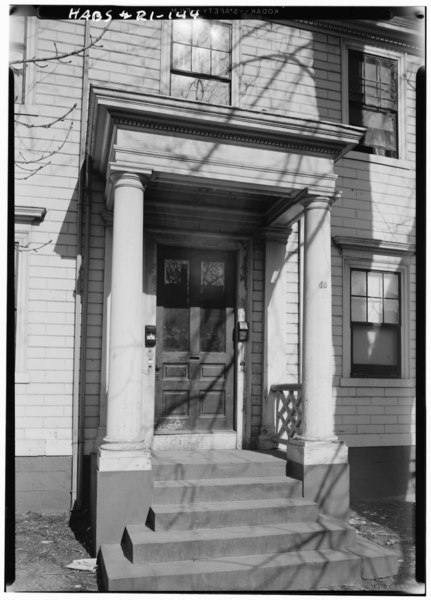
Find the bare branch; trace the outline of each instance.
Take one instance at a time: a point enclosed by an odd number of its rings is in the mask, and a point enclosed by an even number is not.
[[[48,123],[44,124],[30,124],[22,122],[16,119],[15,118],[15,123],[16,123],[25,127],[30,128],[40,127],[43,128],[49,128],[55,124],[60,121],[64,121],[67,116],[76,108],[77,104],[78,103],[75,103],[72,108],[71,108],[65,113],[61,116],[54,120]]]
[[[17,180],[20,181],[28,179],[33,176],[39,171],[49,164],[51,163],[47,163],[42,165],[41,165],[37,168],[33,169],[27,176],[23,177],[16,177]]]
[[[51,56],[41,57],[34,57],[27,59],[13,61],[9,64],[12,66],[16,64],[25,64],[32,63],[36,64],[41,62],[45,62],[55,60],[61,62],[60,58],[62,59],[81,54],[90,48],[95,46],[100,40],[109,28],[111,21],[109,21],[105,28],[101,32],[98,37],[93,40],[87,45],[73,51],[63,53],[59,55],[55,41],[54,44],[56,50],[55,54]]]
[[[24,177],[17,177],[16,180],[24,180],[29,178],[37,173],[42,169],[52,163],[51,161],[32,167],[28,169],[21,165],[27,165],[40,163],[50,158],[59,152],[63,148],[67,141],[74,124],[72,121],[65,137],[58,147],[48,153],[42,154],[36,159],[26,159],[21,151],[20,154],[23,160],[16,160],[15,163],[18,168],[29,173],[29,174]]]

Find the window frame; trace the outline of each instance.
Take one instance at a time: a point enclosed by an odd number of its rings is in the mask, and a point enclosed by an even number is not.
[[[368,269],[356,267],[350,267],[349,289],[350,299],[350,353],[351,357],[350,366],[350,378],[362,377],[393,378],[400,378],[401,370],[401,334],[402,318],[401,277],[398,271],[389,271],[378,269]],[[398,292],[397,299],[399,308],[398,311],[398,323],[374,322],[367,319],[364,321],[352,321],[352,299],[355,295],[352,292],[352,273],[355,272],[362,272],[366,274],[366,292],[365,296],[357,296],[366,298],[366,306],[368,306],[368,299],[373,297],[368,294],[368,273],[392,274],[397,276],[398,284]],[[397,349],[396,365],[392,369],[381,364],[372,364],[354,363],[353,355],[354,345],[354,329],[358,330],[362,328],[380,330],[391,330],[396,332],[397,344]],[[384,306],[384,296],[382,295],[383,304]]]
[[[349,51],[351,50],[376,57],[380,59],[388,59],[396,61],[397,65],[397,76],[398,106],[397,117],[398,157],[390,157],[353,150],[348,153],[348,157],[366,161],[392,165],[396,164],[398,166],[400,161],[406,161],[405,125],[406,117],[405,92],[405,83],[406,61],[404,55],[384,48],[358,42],[342,40],[342,52],[341,56],[342,78],[342,112],[343,122],[350,123],[349,114]]]
[[[218,23],[230,25],[231,33],[230,68],[230,102],[224,106],[239,106],[239,83],[238,70],[240,49],[239,48],[239,41],[241,37],[241,24],[239,20],[234,20],[218,19],[214,22]],[[162,21],[161,25],[162,29],[161,69],[160,88],[160,93],[166,96],[175,97],[171,95],[172,49],[173,38],[172,31],[172,22],[166,21]],[[202,76],[210,80],[224,80],[217,77],[208,76]],[[174,97],[180,100],[187,101],[194,101],[183,98]],[[212,105],[212,103],[202,102],[204,104]]]
[[[360,250],[352,249],[347,246],[342,249],[343,271],[343,356],[341,385],[370,385],[370,381],[375,386],[397,386],[401,380],[410,379],[410,326],[409,322],[410,300],[410,258],[411,252],[395,252],[391,254],[387,251]],[[377,375],[372,374],[355,376],[351,376],[352,356],[350,275],[352,270],[368,270],[399,274],[399,298],[400,306],[399,313],[400,317],[399,340],[399,375],[395,376]]]
[[[34,105],[35,97],[36,65],[32,61],[23,65],[24,71],[22,85],[22,98],[21,102],[15,101],[15,105],[18,112],[22,108]],[[36,45],[37,35],[38,19],[35,17],[24,16],[25,20],[24,35],[24,39],[22,42],[23,50],[23,56],[24,60],[36,56],[37,43]],[[10,45],[10,51],[13,45],[11,40]],[[10,19],[14,18],[12,15]],[[17,16],[23,16],[18,14]]]

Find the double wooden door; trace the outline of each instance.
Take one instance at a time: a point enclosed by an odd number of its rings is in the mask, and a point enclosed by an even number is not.
[[[160,246],[158,250],[157,285],[156,407],[155,432],[171,433],[219,430],[232,430],[234,426],[234,350],[233,335],[235,324],[235,254],[230,252]]]

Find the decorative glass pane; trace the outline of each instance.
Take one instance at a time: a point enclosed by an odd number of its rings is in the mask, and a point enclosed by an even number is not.
[[[355,327],[353,330],[353,343],[352,354],[353,364],[386,365],[396,365],[398,361],[398,338],[396,329],[377,328],[369,329],[362,327]]]
[[[200,350],[203,352],[224,352],[226,347],[226,320],[225,309],[201,309],[200,342]]]
[[[211,40],[213,49],[228,52],[230,51],[230,27],[217,24],[212,24],[211,31]]]
[[[177,352],[181,351],[188,352],[190,347],[190,311],[186,308],[164,308],[163,331],[163,346],[165,351],[172,352]]]
[[[185,260],[167,259],[165,261],[165,276],[164,283],[170,285],[182,285],[186,281],[188,282],[189,261]]]
[[[192,72],[199,73],[210,74],[211,70],[211,53],[209,49],[193,47],[192,52]]]
[[[368,322],[373,323],[383,323],[383,301],[380,299],[368,298]]]
[[[211,74],[222,77],[229,77],[230,61],[230,57],[229,53],[216,51],[212,51],[211,56]]]
[[[173,31],[173,41],[189,44],[193,43],[192,42],[192,21],[187,19],[180,19],[172,21]]]
[[[398,298],[398,274],[384,273],[384,298]]]
[[[165,259],[164,268],[164,302],[166,307],[175,308],[185,308],[189,307],[189,261],[185,260]]]
[[[356,271],[352,270],[351,275],[351,291],[352,295],[359,296],[366,296],[366,271]]]
[[[223,262],[201,261],[201,286],[211,286],[224,287],[225,279],[225,265]]]
[[[383,294],[382,293],[382,274],[374,272],[368,272],[368,297],[376,297],[381,298]]]
[[[194,22],[193,29],[193,45],[198,46],[209,49],[211,46],[211,30],[210,32],[211,25],[209,21],[199,19]]]
[[[187,46],[182,44],[173,43],[172,64],[172,68],[181,70],[185,70],[190,71],[191,67],[191,46]]]
[[[366,299],[364,298],[353,297],[351,300],[351,321],[358,322],[367,322],[366,313]]]
[[[386,323],[399,324],[399,305],[398,300],[384,300],[384,322]]]

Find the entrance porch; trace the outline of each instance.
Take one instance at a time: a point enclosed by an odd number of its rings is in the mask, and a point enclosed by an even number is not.
[[[106,352],[104,368],[107,394],[101,407],[94,504],[96,545],[118,541],[126,524],[146,522],[153,492],[153,454],[154,449],[244,448],[272,441],[270,387],[284,382],[286,367],[284,355],[288,337],[284,308],[286,292],[286,245],[293,225],[303,216],[303,243],[302,425],[300,434],[286,444],[289,473],[303,482],[303,495],[317,501],[323,480],[342,481],[336,492],[348,500],[347,451],[334,435],[334,411],[331,372],[331,311],[330,208],[336,196],[333,162],[358,142],[363,131],[349,126],[279,117],[177,100],[93,89],[90,103],[91,149],[95,169],[106,179],[107,230],[106,285]],[[332,496],[331,485],[325,496],[325,511],[342,517],[337,498]],[[258,387],[266,407],[251,405],[253,387]],[[261,345],[258,358],[250,349],[250,339]],[[253,437],[253,422],[260,421],[260,430]],[[187,349],[174,346],[188,338]],[[260,277],[253,276],[260,260]],[[218,285],[223,268],[224,285]],[[224,342],[218,349],[220,330]],[[230,256],[227,264],[220,256]]]

